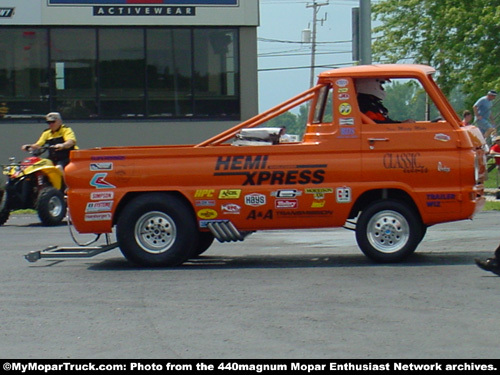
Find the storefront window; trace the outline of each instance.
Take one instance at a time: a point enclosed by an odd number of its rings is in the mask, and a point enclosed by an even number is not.
[[[192,54],[191,31],[186,29],[152,29],[147,31],[147,78],[148,100],[148,111],[150,116],[157,117],[161,116],[174,117],[191,116],[193,112],[192,77]]]
[[[52,89],[54,104],[58,111],[62,113],[63,118],[89,118],[96,117],[98,113],[96,99],[96,31],[92,29],[66,29],[51,29],[51,50]]]
[[[33,29],[3,27],[0,31],[0,118],[19,118],[40,117],[50,111],[60,111],[68,119],[172,118],[188,118],[239,119],[240,113],[238,28],[109,27],[80,27],[31,28]]]
[[[99,29],[99,71],[100,93],[99,97],[101,117],[108,117],[117,118],[145,116],[145,82],[144,78],[145,66],[144,29],[128,29],[118,28],[116,29]]]
[[[194,33],[194,68],[195,90],[195,116],[212,116],[216,114],[219,116],[236,116],[239,112],[239,90],[238,85],[239,77],[237,57],[238,45],[237,35],[235,30],[225,29],[208,30],[202,29],[196,29]]]
[[[48,57],[47,40],[47,32],[43,29],[35,29],[17,28],[9,29],[3,27],[0,31],[0,102],[2,116],[6,118],[16,118],[31,117],[47,113],[49,109]]]

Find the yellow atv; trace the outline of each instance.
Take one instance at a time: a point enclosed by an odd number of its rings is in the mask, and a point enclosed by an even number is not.
[[[14,158],[9,159],[10,163],[7,165],[3,165],[3,174],[7,176],[7,181],[3,190],[0,190],[0,225],[2,225],[8,220],[11,211],[22,209],[33,209],[37,210],[39,218],[44,225],[51,226],[58,225],[64,219],[67,210],[67,206],[64,194],[64,185],[63,172],[53,164],[51,160],[39,157],[44,152],[48,150],[50,146],[46,146],[36,150],[30,149],[31,156],[26,158],[21,162],[15,162]]]

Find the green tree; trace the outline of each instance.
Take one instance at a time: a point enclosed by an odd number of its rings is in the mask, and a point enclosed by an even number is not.
[[[500,88],[500,36],[500,0],[381,0],[373,5],[374,18],[382,23],[374,29],[376,39],[373,45],[374,59],[379,61],[395,63],[402,62],[412,62],[432,65],[437,71],[436,79],[447,96],[458,86],[461,86],[466,96],[465,106],[471,108],[475,100],[492,88]]]

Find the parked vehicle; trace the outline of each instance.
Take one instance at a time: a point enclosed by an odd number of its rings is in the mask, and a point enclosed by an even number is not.
[[[67,208],[63,190],[64,186],[63,172],[54,165],[51,160],[39,157],[49,148],[44,147],[37,150],[30,150],[31,156],[26,158],[21,162],[17,162],[12,157],[9,164],[3,166],[3,173],[7,178],[5,185],[0,192],[0,225],[3,225],[9,218],[11,211],[22,209],[36,209],[42,224],[49,226],[60,224],[66,215]]]

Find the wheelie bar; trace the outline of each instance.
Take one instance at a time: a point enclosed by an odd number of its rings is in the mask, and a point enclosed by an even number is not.
[[[27,261],[31,262],[35,262],[42,258],[47,259],[57,259],[82,258],[90,258],[118,247],[118,243],[117,242],[109,244],[93,247],[66,247],[50,246],[42,250],[36,251],[32,251],[25,255],[24,256]]]

